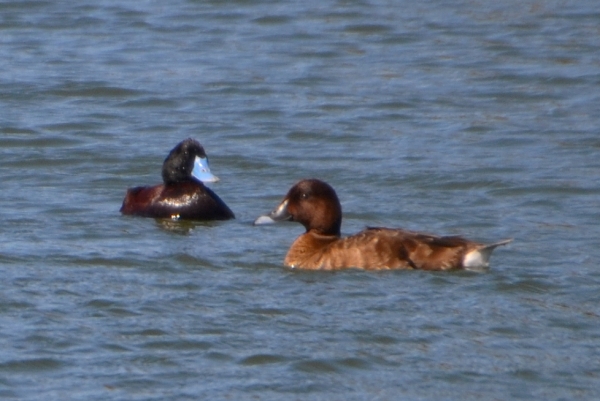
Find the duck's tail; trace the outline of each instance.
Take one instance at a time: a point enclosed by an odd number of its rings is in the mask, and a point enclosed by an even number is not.
[[[468,270],[477,271],[483,271],[489,267],[489,260],[494,249],[499,246],[505,245],[513,241],[513,239],[507,239],[492,244],[484,245],[478,245],[472,250],[465,254],[463,261],[463,265],[464,269]]]

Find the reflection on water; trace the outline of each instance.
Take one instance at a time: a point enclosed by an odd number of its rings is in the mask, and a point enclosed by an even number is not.
[[[154,219],[157,227],[171,233],[182,235],[188,235],[192,233],[192,231],[196,230],[210,229],[210,227],[215,225],[215,222],[192,221],[176,219]]]

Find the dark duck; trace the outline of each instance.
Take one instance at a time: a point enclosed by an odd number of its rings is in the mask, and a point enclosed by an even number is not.
[[[202,182],[215,182],[219,179],[211,173],[205,151],[198,141],[190,138],[183,141],[173,148],[163,163],[162,172],[163,183],[155,186],[141,186],[128,189],[120,210],[122,214],[156,218],[184,219],[193,220],[223,220],[235,218],[234,214],[222,200],[209,188],[205,186]]]
[[[437,236],[399,229],[381,228],[369,228],[349,237],[341,238],[342,209],[336,193],[330,185],[317,179],[307,179],[299,182],[291,188],[278,207],[269,214],[258,218],[254,224],[266,224],[275,221],[295,221],[303,225],[307,231],[293,242],[284,260],[285,266],[298,269],[317,270],[338,270],[348,268],[356,268],[368,270],[414,269],[441,271],[466,269],[480,271],[487,268],[492,251],[497,247],[509,243],[510,239],[486,245],[456,236]]]

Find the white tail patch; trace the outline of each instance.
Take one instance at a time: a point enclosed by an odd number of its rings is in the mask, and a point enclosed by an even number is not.
[[[482,271],[489,267],[489,260],[493,251],[496,247],[504,245],[512,242],[512,239],[508,239],[487,245],[482,245],[478,248],[471,251],[466,254],[463,259],[463,267],[467,270],[478,271]]]

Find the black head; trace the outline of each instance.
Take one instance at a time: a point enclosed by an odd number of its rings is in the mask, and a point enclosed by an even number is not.
[[[202,147],[198,141],[188,138],[180,143],[172,149],[163,164],[162,173],[163,180],[165,184],[171,184],[195,180],[198,181],[192,174],[196,157],[205,159],[207,157],[203,147]]]

